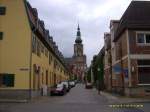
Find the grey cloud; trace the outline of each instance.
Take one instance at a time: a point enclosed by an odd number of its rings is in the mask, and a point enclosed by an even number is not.
[[[88,66],[90,63],[93,55],[98,53],[102,47],[103,45],[103,36],[104,32],[108,32],[109,30],[109,21],[112,19],[119,19],[121,15],[127,6],[130,0],[119,0],[124,2],[123,6],[118,5],[118,6],[110,8],[110,12],[108,11],[107,10],[105,14],[105,9],[99,11],[102,11],[94,14],[95,8],[99,8],[103,6],[104,5],[102,4],[107,5],[106,3],[112,2],[112,0],[29,0],[29,1],[33,7],[37,8],[39,13],[39,17],[45,21],[46,28],[50,29],[50,33],[54,38],[54,39],[58,45],[59,48],[66,57],[72,56],[73,54],[73,47],[74,41],[76,37],[76,33],[78,20],[80,24],[82,37],[85,50],[84,49],[86,56],[87,54],[87,58]]]

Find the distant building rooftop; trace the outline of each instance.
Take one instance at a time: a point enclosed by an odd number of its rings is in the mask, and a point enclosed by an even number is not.
[[[116,41],[125,29],[129,29],[144,30],[149,30],[150,28],[150,1],[139,1],[135,0],[137,1],[132,1],[129,6],[126,10],[122,17],[121,17],[117,31],[116,30],[114,41]]]

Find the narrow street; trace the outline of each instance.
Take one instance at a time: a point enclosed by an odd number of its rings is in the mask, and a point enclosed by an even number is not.
[[[119,0],[115,1],[109,0],[31,0],[0,0],[0,112],[150,112],[150,0]]]
[[[48,100],[47,97],[30,103],[22,104],[16,104],[18,105],[13,104],[13,107],[11,104],[10,107],[4,108],[6,109],[5,112],[43,112],[41,111],[46,112],[84,112],[82,111],[91,112],[99,112],[100,110],[104,110],[101,112],[108,112],[108,106],[107,99],[103,97],[98,97],[98,95],[90,90],[84,89],[84,85],[78,84],[77,86],[72,89],[71,90],[69,93],[64,96],[58,96],[48,97]]]
[[[41,98],[37,100],[33,101],[29,103],[16,103],[12,104],[10,103],[4,104],[0,104],[0,112],[84,112],[82,111],[88,112],[148,112],[148,108],[149,104],[146,104],[147,111],[145,110],[144,111],[139,109],[114,109],[108,106],[111,104],[115,104],[115,101],[106,97],[96,94],[98,93],[94,90],[90,90],[84,89],[84,85],[80,84],[77,85],[72,89],[71,90],[69,93],[64,96],[60,96],[46,97]]]

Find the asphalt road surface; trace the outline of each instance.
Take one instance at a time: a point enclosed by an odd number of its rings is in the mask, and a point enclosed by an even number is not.
[[[94,90],[88,90],[84,88],[84,85],[80,84],[77,85],[72,89],[71,90],[69,93],[64,96],[60,96],[46,97],[41,98],[37,100],[33,101],[29,103],[4,103],[6,104],[0,103],[0,112],[150,112],[150,104],[148,103],[135,103],[138,104],[142,104],[145,106],[142,108],[121,108],[111,107],[112,105],[116,105],[115,101],[112,100],[114,99],[110,99],[102,95],[98,95],[96,91]]]

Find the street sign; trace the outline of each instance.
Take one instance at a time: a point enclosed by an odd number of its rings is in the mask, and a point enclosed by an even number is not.
[[[115,73],[116,74],[120,74],[121,73],[121,69],[120,65],[115,65],[114,67],[113,65],[113,70]]]

